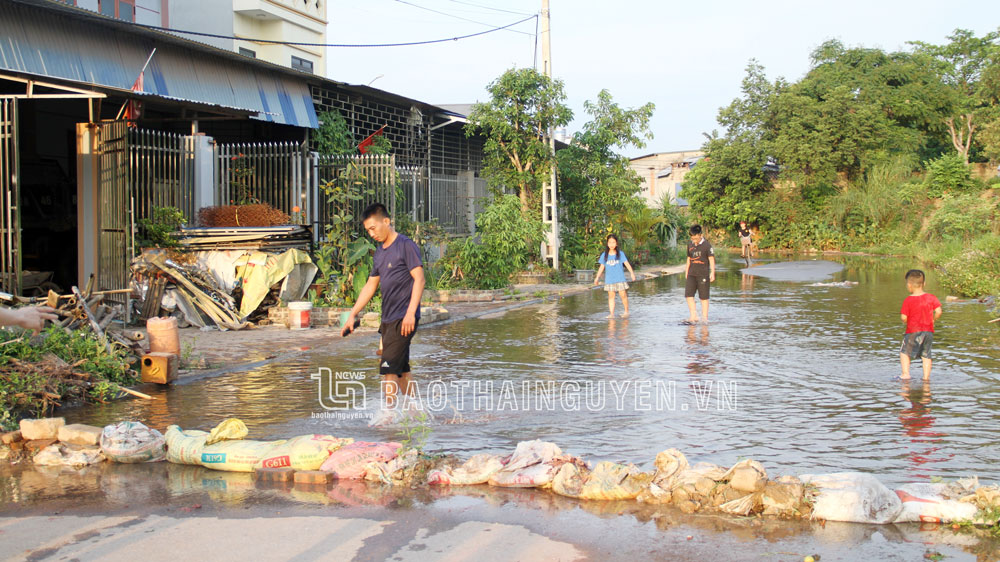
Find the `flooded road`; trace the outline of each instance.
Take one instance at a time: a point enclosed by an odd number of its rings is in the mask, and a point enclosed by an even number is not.
[[[892,380],[898,373],[899,307],[906,294],[902,277],[911,264],[887,259],[844,258],[839,272],[823,267],[795,282],[745,274],[725,259],[713,289],[710,325],[681,325],[686,312],[681,275],[636,283],[631,291],[632,317],[607,320],[606,295],[597,291],[452,324],[421,328],[415,341],[412,361],[421,396],[433,416],[427,449],[463,455],[483,451],[510,451],[518,441],[537,438],[554,441],[567,451],[593,460],[631,461],[649,467],[657,451],[676,446],[692,460],[728,465],[750,456],[780,475],[853,470],[875,473],[887,484],[976,475],[988,481],[1000,480],[1000,443],[993,431],[1000,421],[1000,350],[987,340],[989,312],[977,303],[945,303],[934,344],[934,372],[928,386],[916,378],[909,386]],[[354,349],[334,355],[318,350],[291,362],[175,385],[153,403],[131,400],[64,411],[69,420],[102,425],[123,419],[139,419],[155,427],[208,428],[225,417],[243,418],[254,438],[267,439],[317,432],[368,440],[400,439],[399,428],[368,428],[367,421],[379,406],[373,340],[359,340]],[[338,380],[341,397],[362,373],[367,397],[339,407],[330,400],[330,385],[310,376],[327,367]],[[945,297],[931,272],[927,290]]]

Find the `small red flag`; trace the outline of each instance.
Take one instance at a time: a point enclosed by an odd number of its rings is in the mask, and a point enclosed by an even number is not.
[[[382,134],[385,128],[385,124],[383,126],[371,135],[362,141],[358,146],[359,151],[363,154],[367,154],[368,147],[372,145],[374,141],[374,137]]]
[[[135,121],[141,116],[142,110],[142,103],[134,100],[133,101],[129,101],[125,113],[125,119],[128,121]],[[143,78],[144,72],[140,72],[140,75],[134,83],[131,89],[135,92],[144,92]]]

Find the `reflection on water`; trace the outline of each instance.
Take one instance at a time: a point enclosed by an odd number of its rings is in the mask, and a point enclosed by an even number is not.
[[[933,429],[936,419],[933,414],[932,397],[930,381],[917,382],[915,388],[911,389],[910,381],[902,381],[901,394],[907,406],[900,410],[898,416],[906,436],[910,438],[910,459],[914,477],[930,478],[935,464],[954,456],[943,451],[941,445],[946,441],[947,434]]]
[[[470,508],[504,508],[509,515],[511,508],[535,510],[570,517],[591,516],[619,521],[630,519],[654,527],[659,531],[724,533],[737,541],[766,541],[772,543],[797,537],[841,548],[876,543],[888,543],[885,553],[891,553],[894,544],[918,542],[930,546],[950,546],[980,556],[980,560],[995,560],[1000,544],[986,529],[954,532],[946,525],[869,525],[768,518],[725,517],[713,514],[685,515],[673,507],[628,501],[580,501],[535,488],[501,488],[485,486],[437,486],[413,488],[361,481],[338,481],[322,485],[254,482],[250,473],[221,472],[199,467],[162,463],[127,465],[106,463],[81,470],[47,467],[0,467],[0,501],[0,514],[17,502],[22,514],[44,509],[46,513],[101,513],[133,507],[154,511],[164,506],[175,517],[224,513],[248,513],[247,508],[263,507],[269,517],[290,507],[318,506],[325,509],[311,513],[331,514],[327,507],[387,507],[395,510],[435,506],[446,513],[464,512]],[[432,516],[433,511],[414,512]]]
[[[855,470],[873,473],[890,485],[936,477],[952,478],[975,474],[988,481],[1000,480],[1000,443],[993,434],[1000,423],[998,376],[1000,372],[1000,349],[982,342],[989,313],[979,305],[946,303],[935,339],[935,371],[929,388],[917,385],[904,392],[890,379],[898,373],[899,306],[907,294],[902,276],[913,264],[902,260],[843,258],[843,269],[816,266],[811,270],[831,272],[819,282],[857,281],[851,286],[811,286],[818,280],[784,281],[742,273],[721,255],[709,325],[682,325],[686,312],[682,275],[635,283],[630,293],[630,318],[607,319],[605,296],[595,291],[510,311],[498,318],[474,319],[419,330],[411,356],[419,392],[426,397],[433,382],[446,389],[446,409],[436,413],[428,449],[456,454],[511,451],[518,441],[538,438],[558,443],[566,451],[595,460],[632,461],[649,468],[657,452],[676,446],[692,460],[731,465],[743,456],[762,461],[773,475]],[[68,421],[101,424],[136,418],[161,429],[170,424],[206,429],[228,416],[242,417],[254,438],[271,439],[307,433],[327,433],[369,441],[400,439],[399,428],[368,428],[366,419],[323,417],[317,382],[309,376],[321,367],[364,378],[365,398],[345,412],[367,415],[379,403],[374,350],[377,341],[358,337],[350,351],[335,353],[318,350],[289,362],[155,390],[155,401],[128,400],[61,411]],[[559,393],[564,381],[577,381],[583,389],[605,388],[604,408],[572,407]],[[518,402],[519,408],[499,410],[505,382],[520,393],[525,385],[532,400]],[[636,396],[647,383],[661,402],[650,409]],[[933,271],[928,274],[928,290],[945,300]],[[537,383],[555,384],[555,400],[541,400],[552,388]],[[474,411],[477,396],[493,409]],[[555,404],[554,408],[521,407],[525,403]],[[628,390],[616,396],[611,385]]]

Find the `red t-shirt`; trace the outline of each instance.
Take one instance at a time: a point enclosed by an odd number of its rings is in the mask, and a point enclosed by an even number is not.
[[[904,299],[900,313],[907,316],[906,333],[911,333],[925,331],[930,332],[934,332],[934,310],[942,306],[940,302],[934,295],[927,293],[917,296],[909,296]]]

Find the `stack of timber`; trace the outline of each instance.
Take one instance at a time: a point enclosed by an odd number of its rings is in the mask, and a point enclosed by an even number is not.
[[[256,227],[208,227],[182,228],[179,232],[179,242],[186,250],[193,251],[222,250],[259,250],[274,253],[280,253],[289,249],[309,250],[311,235],[307,227],[299,225],[286,225],[284,226]]]

